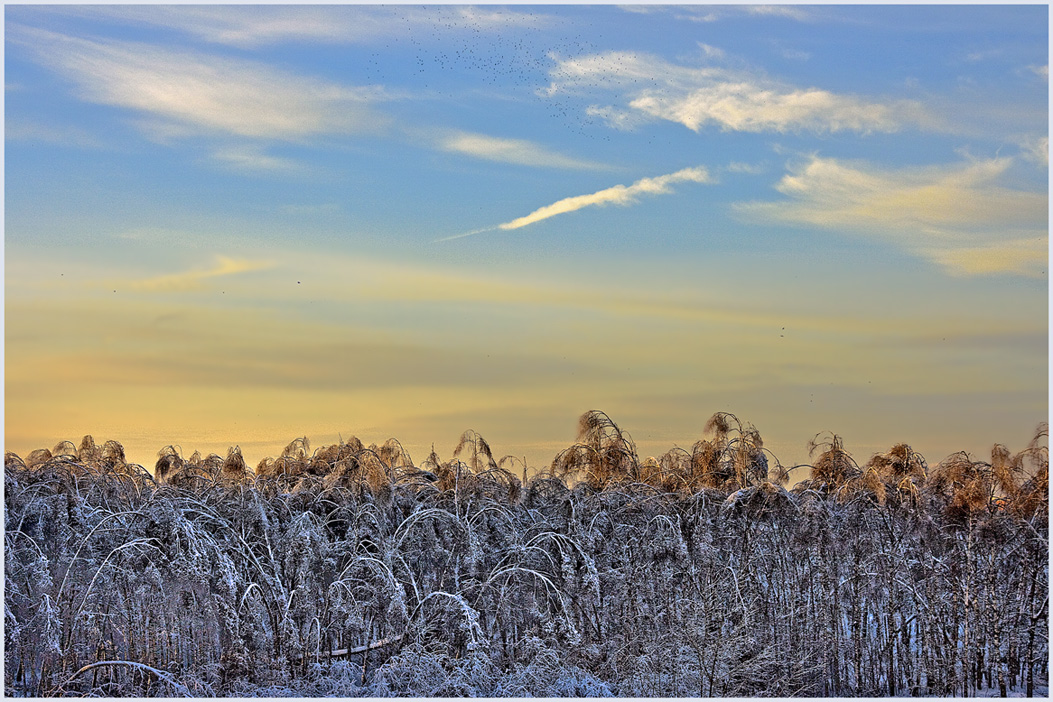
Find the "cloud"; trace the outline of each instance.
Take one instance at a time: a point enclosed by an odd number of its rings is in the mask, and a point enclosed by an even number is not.
[[[758,175],[767,171],[767,167],[762,164],[752,164],[740,162],[731,162],[723,169],[726,171],[732,173],[740,173],[752,175]]]
[[[91,102],[134,110],[159,123],[158,131],[174,137],[199,134],[294,140],[318,135],[371,131],[380,118],[369,107],[381,97],[376,89],[350,87],[284,72],[258,63],[159,48],[150,45],[118,41],[93,41],[25,27],[8,28],[8,40],[28,48],[41,63],[76,83],[80,97]]]
[[[698,45],[704,56],[710,58],[720,59],[725,57],[725,52],[720,48],[700,42],[699,41]]]
[[[612,126],[626,123],[625,108],[642,117],[679,123],[696,132],[711,124],[727,131],[766,132],[815,131],[894,132],[908,125],[925,125],[933,122],[919,103],[907,100],[879,101],[859,96],[838,94],[823,89],[794,87],[752,72],[715,65],[686,66],[674,64],[653,55],[616,51],[558,61],[550,73],[551,83],[545,93],[552,97],[562,92],[577,93],[614,92],[623,105],[590,108],[595,115],[612,114]],[[706,59],[720,58],[702,44],[699,49]]]
[[[212,278],[234,275],[273,268],[276,264],[266,261],[256,261],[233,259],[222,256],[215,256],[215,263],[211,268],[161,275],[150,278],[134,281],[128,285],[131,289],[154,292],[183,291],[200,289],[202,281]]]
[[[221,164],[233,170],[243,172],[286,173],[302,170],[301,165],[290,159],[273,156],[265,153],[261,147],[250,145],[243,145],[218,149],[213,154],[213,158]]]
[[[811,53],[801,50],[786,48],[781,50],[781,54],[784,58],[792,60],[805,61],[809,60],[811,57]]]
[[[292,42],[315,42],[343,44],[375,42],[406,35],[407,30],[422,29],[461,32],[499,31],[510,26],[542,26],[548,21],[545,15],[511,10],[466,7],[304,6],[261,5],[257,6],[120,5],[116,6],[68,6],[37,8],[28,11],[32,15],[80,17],[95,21],[102,20],[117,24],[147,26],[175,31],[205,42],[247,49]]]
[[[547,149],[533,142],[525,140],[494,137],[481,134],[461,132],[453,132],[439,139],[439,147],[447,151],[458,153],[486,160],[536,167],[582,170],[608,170],[607,166],[594,162],[572,158]]]
[[[51,126],[34,122],[8,120],[4,128],[4,139],[11,141],[26,141],[81,148],[98,148],[102,145],[100,141],[81,128],[74,126]]]
[[[640,195],[653,195],[670,193],[672,184],[683,182],[708,183],[713,182],[704,167],[684,168],[674,173],[651,178],[644,178],[635,182],[631,186],[617,185],[591,194],[566,198],[539,209],[523,217],[498,225],[500,230],[513,230],[559,215],[579,210],[587,207],[614,204],[625,206],[635,203]]]
[[[480,229],[437,240],[446,241],[498,230],[512,230],[524,227],[555,216],[572,212],[588,207],[614,204],[624,206],[635,204],[640,195],[668,194],[672,191],[670,185],[683,182],[708,183],[713,182],[707,170],[702,167],[684,168],[674,173],[650,178],[643,178],[628,186],[618,185],[590,194],[565,198],[554,203],[538,209],[525,216],[494,226]]]
[[[1020,143],[1022,154],[1026,159],[1047,167],[1049,164],[1049,137],[1047,136],[1024,138]]]
[[[605,91],[619,89],[627,89],[640,82],[657,88],[662,86],[682,88],[701,77],[714,75],[717,71],[711,68],[694,68],[675,65],[655,56],[631,51],[611,51],[602,53],[562,59],[552,55],[557,64],[550,71],[551,84],[542,92],[550,97],[562,92],[582,92],[593,89]]]
[[[807,21],[812,19],[812,15],[807,11],[802,8],[786,5],[748,5],[741,8],[750,15],[777,17],[792,19],[799,21]]]
[[[980,50],[967,53],[965,57],[965,61],[973,63],[985,61],[989,59],[996,58],[1004,54],[1003,49],[997,48]]]
[[[258,332],[266,328],[258,322],[253,328],[256,344],[232,338],[229,317],[235,314],[225,310],[227,329],[222,329],[222,320],[209,320],[213,328],[205,335],[199,331],[190,339],[192,323],[169,323],[170,337],[179,334],[183,348],[193,348],[193,353],[127,351],[68,354],[52,361],[64,371],[55,375],[54,381],[75,379],[79,383],[194,386],[234,388],[311,389],[333,391],[360,391],[367,388],[432,387],[524,387],[544,378],[548,383],[594,374],[585,362],[548,358],[535,354],[488,354],[472,349],[451,350],[427,346],[426,339],[417,344],[374,342],[366,340],[317,341],[307,336],[281,343]],[[40,372],[39,364],[31,361],[22,367]]]
[[[596,117],[612,128],[621,131],[631,131],[650,120],[637,113],[627,110],[616,108],[612,106],[591,105],[586,108],[586,115],[590,117]]]
[[[720,13],[713,11],[703,11],[699,8],[693,8],[687,7],[682,14],[677,15],[677,18],[700,23],[708,23],[718,21],[721,17]]]
[[[745,16],[760,17],[775,17],[803,22],[815,21],[814,8],[806,9],[802,7],[783,5],[694,5],[673,6],[655,5],[629,5],[619,6],[620,10],[639,14],[672,13],[675,19],[708,23],[720,20]]]
[[[962,276],[1013,273],[1035,275],[1045,270],[1048,257],[1048,237],[1033,237],[1031,238],[1018,238],[992,242],[977,246],[958,248],[936,248],[923,249],[924,253],[951,273]]]
[[[501,31],[511,27],[531,27],[538,28],[550,23],[550,17],[535,11],[522,12],[506,8],[492,8],[484,6],[475,6],[463,5],[444,9],[451,13],[449,20],[451,27],[473,31]],[[415,16],[421,23],[433,25],[436,20],[434,13],[437,8],[430,8]]]
[[[63,16],[128,25],[146,26],[179,32],[207,42],[246,48],[287,41],[346,41],[372,29],[365,17],[358,32],[345,21],[340,21],[336,14],[319,7],[303,7],[297,8],[273,6],[245,7],[134,5],[115,6],[63,6],[32,9],[27,19],[42,15],[45,19]]]
[[[865,132],[871,131],[892,132],[900,128],[899,113],[895,107],[873,103],[849,96],[841,96],[819,89],[781,91],[746,82],[720,82],[679,95],[660,94],[645,94],[631,101],[630,106],[658,118],[679,123],[696,132],[711,122],[726,130],[750,132],[810,130],[835,132],[846,130]]]
[[[954,275],[1008,273],[1038,276],[1045,272],[1048,234],[1048,194],[1012,189],[999,183],[1013,160],[1008,158],[980,160],[949,166],[884,171],[865,164],[851,164],[834,159],[814,157],[791,168],[775,188],[790,199],[781,202],[741,203],[735,207],[739,213],[750,218],[840,231],[887,240],[914,254],[935,262]]]

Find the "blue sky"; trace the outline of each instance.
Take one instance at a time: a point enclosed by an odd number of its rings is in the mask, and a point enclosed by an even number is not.
[[[1021,446],[1048,413],[1048,10],[1046,6],[9,6],[5,7],[5,179],[6,447],[23,452],[89,433],[125,442],[133,459],[148,464],[163,445],[220,452],[238,443],[253,462],[305,434],[318,445],[352,434],[377,443],[396,435],[419,460],[433,444],[444,458],[467,427],[538,467],[573,440],[574,421],[585,409],[602,408],[634,435],[644,455],[694,443],[710,414],[725,409],[756,425],[784,464],[806,460],[805,444],[819,431],[837,431],[860,459],[904,440],[935,462],[955,450],[985,453],[995,441]]]

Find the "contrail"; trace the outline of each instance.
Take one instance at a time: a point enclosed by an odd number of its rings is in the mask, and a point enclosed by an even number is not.
[[[587,207],[611,204],[626,205],[634,204],[640,194],[664,194],[672,192],[669,186],[674,183],[687,181],[701,183],[712,182],[705,168],[697,167],[683,169],[674,173],[651,178],[643,178],[628,186],[618,185],[590,194],[565,198],[512,221],[498,225],[501,230],[516,229],[557,215],[571,212]]]
[[[432,242],[435,243],[453,240],[475,235],[486,232],[495,231],[502,227],[500,225],[496,225],[494,226],[486,227],[459,234],[437,239]]]
[[[554,203],[538,209],[527,215],[508,222],[436,240],[436,242],[447,241],[492,231],[517,229],[548,218],[582,209],[586,207],[613,204],[625,206],[636,203],[638,196],[671,193],[671,184],[683,182],[710,183],[714,182],[704,167],[684,168],[674,173],[639,180],[628,186],[618,185],[590,194],[564,198]]]

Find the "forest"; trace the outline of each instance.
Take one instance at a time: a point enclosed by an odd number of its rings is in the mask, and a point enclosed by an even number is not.
[[[576,440],[541,470],[495,454],[482,436],[466,430],[447,461],[433,452],[417,465],[396,439],[366,446],[355,437],[315,449],[302,437],[252,470],[235,446],[223,457],[163,448],[152,471],[126,460],[121,443],[84,439],[5,458],[5,693],[9,696],[463,697],[1048,696],[1048,426],[1040,425],[1031,444],[1015,452],[998,443],[983,459],[959,452],[932,465],[905,443],[858,461],[834,433],[813,439],[806,479],[789,486],[789,472],[765,447],[758,428],[726,412],[713,415],[690,450],[675,447],[659,457],[640,457],[631,436],[603,412],[592,410],[581,416]]]

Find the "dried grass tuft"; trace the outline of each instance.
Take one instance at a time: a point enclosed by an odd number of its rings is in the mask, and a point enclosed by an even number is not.
[[[356,464],[353,473],[357,483],[362,488],[367,489],[375,496],[385,498],[391,495],[392,483],[390,468],[380,457],[377,452],[370,449],[365,449],[352,457]]]
[[[125,452],[123,446],[118,442],[114,440],[109,440],[104,443],[100,453],[101,460],[106,464],[110,466],[119,466],[126,464]]]
[[[292,440],[283,450],[281,456],[303,462],[305,462],[310,452],[310,446],[308,438],[305,436]]]
[[[925,484],[928,476],[928,471],[925,459],[907,444],[901,442],[882,454],[875,454],[863,467],[864,471],[874,471],[884,484],[885,500],[890,500],[892,506],[903,504],[914,506],[918,504],[921,486]]]
[[[1037,428],[1035,435],[1027,447],[1014,457],[1014,461],[1023,475],[1031,475],[1020,486],[1010,503],[1010,510],[1018,516],[1029,519],[1035,516],[1048,517],[1048,495],[1049,449],[1048,444],[1049,432],[1048,423],[1042,423]]]
[[[433,473],[441,466],[442,462],[435,450],[433,445],[428,457],[421,465],[421,469]]]
[[[703,439],[695,443],[692,449],[691,460],[691,476],[693,484],[700,488],[708,488],[725,489],[733,484],[735,476],[733,466],[721,464],[721,459],[723,452],[722,446],[718,443],[720,439],[716,438],[712,441]]]
[[[248,470],[239,446],[229,447],[227,455],[222,464],[220,475],[223,480],[234,482],[242,482],[249,479]]]
[[[727,412],[717,412],[709,419],[703,429],[703,434],[712,434],[711,438],[697,441],[692,452],[692,487],[696,489],[705,488],[714,488],[722,490],[737,490],[769,480],[769,471],[767,453],[763,447],[763,439],[758,429],[751,424],[745,424],[734,414]]]
[[[284,453],[274,460],[273,469],[274,476],[282,476],[299,477],[307,472],[308,465],[303,454],[296,452],[291,456]]]
[[[155,464],[154,473],[155,480],[161,483],[167,482],[170,477],[182,469],[185,463],[178,451],[174,446],[170,445],[161,449],[158,453],[158,459]]]
[[[467,464],[470,469],[475,472],[483,471],[498,467],[497,463],[493,457],[491,448],[484,438],[473,430],[469,429],[462,433],[453,452],[453,458],[459,458],[466,448],[471,452],[467,457]]]
[[[52,458],[52,454],[47,448],[42,448],[31,451],[25,459],[25,466],[29,469],[35,469],[41,466],[47,462]]]
[[[77,459],[82,463],[93,463],[99,459],[99,451],[92,436],[89,434],[83,437],[77,452]]]
[[[821,432],[815,436],[809,443],[809,457],[813,456],[819,450],[824,449],[812,466],[811,479],[815,482],[826,486],[827,490],[833,491],[842,487],[851,479],[858,477],[861,471],[849,452],[844,449],[842,438],[838,434],[829,433],[829,438]]]
[[[998,487],[1004,496],[1011,498],[1016,494],[1018,487],[1015,473],[1022,472],[1021,461],[1021,455],[1013,456],[1007,447],[1001,444],[995,444],[992,449],[991,467],[994,479]]]
[[[599,410],[590,410],[579,416],[578,425],[577,440],[586,443],[599,443],[599,439],[603,434],[605,429],[611,427],[614,423],[607,414]]]
[[[4,461],[4,465],[5,471],[26,470],[27,466],[21,457],[12,452],[5,452]]]
[[[347,451],[352,455],[364,450],[365,447],[361,441],[357,436],[352,435],[347,441],[342,442],[342,446],[346,447]]]
[[[886,502],[886,493],[885,484],[877,470],[872,469],[864,471],[861,481],[861,488],[873,496],[878,505],[884,506]]]
[[[389,438],[385,443],[378,448],[377,452],[381,460],[390,468],[413,468],[414,464],[408,453],[397,439],[393,438]]]
[[[741,425],[735,415],[725,412],[717,412],[707,421],[703,428],[703,434],[713,433],[718,440],[726,437],[731,430],[731,421],[734,420],[741,429]]]
[[[274,463],[274,459],[270,457],[264,457],[257,465],[255,469],[256,476],[260,478],[270,478],[275,474]]]
[[[57,457],[62,456],[62,457],[75,458],[77,454],[77,450],[76,446],[73,442],[66,440],[58,442],[51,451],[52,455]]]
[[[790,476],[789,469],[777,462],[774,470],[774,474],[772,477],[776,483],[784,486],[789,482]]]
[[[926,484],[926,491],[935,496],[945,505],[945,515],[953,521],[961,521],[985,509],[992,504],[995,490],[995,479],[990,465],[980,461],[974,461],[966,452],[958,452],[948,457],[935,468]]]

